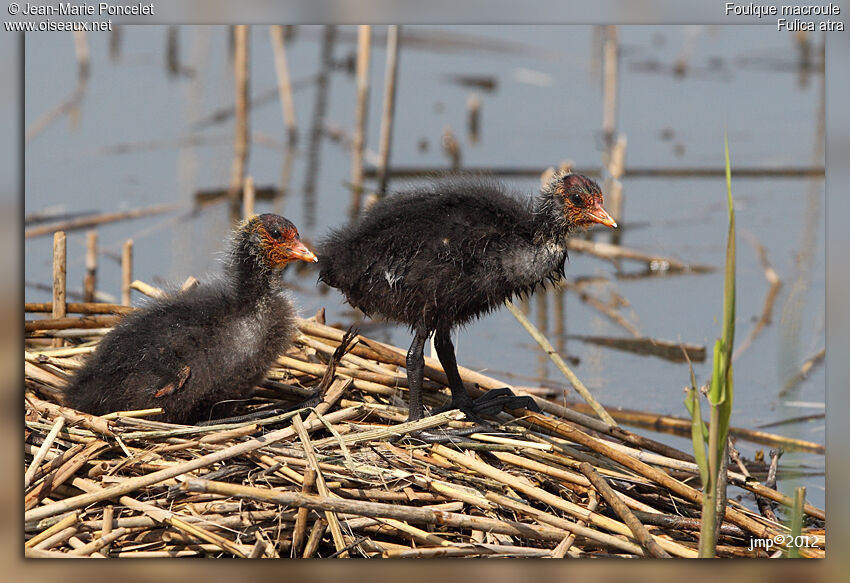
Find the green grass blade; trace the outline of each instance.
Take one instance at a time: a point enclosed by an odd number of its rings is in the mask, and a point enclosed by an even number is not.
[[[701,410],[698,391],[693,386],[688,390],[685,402],[686,407],[690,413],[692,418],[691,433],[694,456],[696,462],[699,468],[700,476],[703,485],[707,484],[709,474],[708,461],[706,456],[705,445],[708,437],[707,433],[707,429],[701,415]]]

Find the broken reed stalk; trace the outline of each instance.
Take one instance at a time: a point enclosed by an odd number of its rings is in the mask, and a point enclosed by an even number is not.
[[[294,144],[297,139],[297,125],[292,88],[286,54],[284,28],[280,25],[272,25],[269,30],[274,56],[277,81],[283,119],[286,130],[288,144]]]
[[[566,280],[562,280],[557,287],[558,290],[566,289],[575,293],[583,303],[586,303],[607,317],[613,322],[628,332],[637,339],[641,336],[639,329],[625,318],[621,313],[598,298],[585,291],[579,286]]]
[[[295,415],[292,420],[292,425],[297,433],[303,447],[306,458],[316,473],[316,487],[319,494],[324,497],[330,496],[330,492],[328,488],[321,470],[314,450],[308,434],[299,415]],[[347,543],[344,538],[337,515],[330,511],[326,511],[325,516],[331,531],[331,533],[337,552],[340,552],[342,557],[348,557],[347,553],[343,551]]]
[[[57,436],[65,424],[65,417],[58,417],[43,443],[31,462],[30,467],[26,470],[24,480],[24,489],[26,489],[30,484],[41,463],[44,459]]]
[[[95,299],[96,289],[97,259],[97,248],[98,234],[96,230],[91,230],[86,233],[86,251],[85,262],[86,270],[83,283],[83,303],[93,303]]]
[[[569,250],[588,254],[615,262],[620,259],[626,259],[645,263],[652,271],[661,272],[686,272],[701,273],[715,271],[714,267],[697,264],[687,264],[678,260],[668,257],[652,255],[638,250],[607,243],[576,238],[572,238],[567,240],[567,246]]]
[[[63,533],[67,529],[77,530],[74,527],[80,519],[80,513],[77,511],[69,513],[51,526],[26,541],[24,545],[26,549],[33,548],[49,548],[50,542],[49,540],[59,533]]]
[[[79,230],[103,224],[170,212],[182,208],[182,204],[169,203],[154,205],[149,207],[122,211],[102,213],[39,225],[25,230],[24,237],[29,238],[47,235],[60,230],[65,231]]]
[[[356,73],[356,81],[357,93],[355,109],[354,132],[351,147],[352,156],[351,171],[352,200],[349,214],[352,218],[358,215],[362,204],[363,185],[363,156],[366,140],[366,127],[368,115],[370,63],[371,39],[371,25],[358,25]]]
[[[66,314],[66,291],[67,269],[67,239],[64,231],[59,231],[54,234],[53,250],[53,283],[52,306],[52,317],[55,319],[64,318]],[[52,345],[55,347],[60,347],[64,345],[64,340],[61,338],[54,338]]]
[[[252,176],[247,176],[244,181],[243,189],[242,212],[243,220],[249,220],[255,213],[255,195],[254,182]]]
[[[617,26],[608,24],[605,28],[605,40],[603,46],[603,63],[604,67],[603,86],[603,133],[606,144],[611,144],[616,128],[617,106],[618,76],[618,43]]]
[[[377,191],[378,197],[385,197],[388,179],[388,171],[392,139],[392,134],[397,83],[400,25],[388,25],[387,39],[384,96],[379,145],[379,159],[377,169]]]
[[[133,265],[133,239],[127,239],[122,246],[121,264],[122,280],[121,289],[122,305],[127,306],[131,306],[131,289]]]
[[[304,537],[306,533],[308,510],[305,506],[298,509],[293,533],[291,551],[294,558],[297,554],[302,551],[304,544]],[[312,468],[306,468],[304,475],[301,492],[306,495],[311,494],[316,481],[317,471]]]
[[[627,141],[625,136],[620,135],[608,151],[606,163],[607,175],[604,181],[603,187],[609,212],[616,222],[622,225],[624,204],[623,199],[623,185],[621,181],[625,167],[625,157]],[[612,244],[619,244],[623,234],[619,229],[610,233]]]
[[[513,304],[509,299],[504,302],[509,310],[541,347],[570,382],[576,391],[590,406],[599,418],[608,425],[616,427],[617,423],[588,390],[557,353],[548,340],[537,329]]]
[[[564,538],[552,552],[552,558],[563,558],[568,554],[570,554],[571,549],[576,540],[576,537],[575,533],[571,533],[566,537]],[[588,496],[589,500],[586,508],[591,512],[595,512],[598,507],[599,499],[594,490],[588,490]],[[587,526],[587,522],[582,520],[577,522],[579,526]]]
[[[775,301],[782,286],[782,282],[777,273],[772,266],[767,256],[767,249],[757,241],[753,236],[749,236],[745,233],[745,238],[754,247],[760,262],[763,268],[765,278],[769,284],[769,288],[764,301],[762,312],[758,320],[746,338],[739,344],[732,357],[733,361],[737,360],[740,356],[752,343],[765,327],[771,323],[773,308]]]
[[[113,530],[114,507],[112,505],[108,505],[103,509],[102,527],[100,533],[100,537],[105,537],[110,534]],[[104,552],[109,553],[110,544],[104,545]]]
[[[600,474],[588,462],[581,462],[579,468],[620,518],[629,528],[640,545],[656,558],[670,558],[669,554],[661,548],[644,526],[623,502]]]
[[[234,154],[232,164],[230,185],[229,190],[231,222],[235,223],[238,219],[241,205],[240,197],[245,176],[249,151],[248,107],[249,103],[249,55],[248,51],[249,25],[235,25],[234,30],[234,40],[235,44],[234,63],[235,117],[234,140]]]

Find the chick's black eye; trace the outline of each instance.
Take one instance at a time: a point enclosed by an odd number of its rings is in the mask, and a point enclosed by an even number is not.
[[[582,196],[578,193],[574,193],[570,196],[570,200],[574,205],[578,206],[582,206],[583,202]]]
[[[270,231],[270,235],[274,238],[276,239],[280,238],[281,234],[281,232],[276,228],[272,228]]]

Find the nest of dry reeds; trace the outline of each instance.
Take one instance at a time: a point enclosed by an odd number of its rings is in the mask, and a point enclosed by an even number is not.
[[[62,388],[97,340],[119,316],[107,307],[82,309],[83,318],[44,319],[28,328],[25,364],[25,547],[27,556],[180,557],[184,556],[269,557],[426,557],[459,556],[542,557],[696,557],[701,499],[698,468],[687,453],[535,396],[542,413],[523,410],[499,414],[492,433],[475,433],[443,443],[426,443],[416,437],[419,430],[434,432],[468,425],[457,411],[444,412],[413,423],[406,423],[404,350],[356,335],[344,350],[337,350],[346,333],[313,319],[301,321],[293,348],[276,363],[254,397],[244,403],[241,420],[204,426],[182,426],[156,422],[150,412],[124,412],[97,418],[60,405]],[[729,498],[716,553],[728,557],[767,557],[782,551],[789,531],[772,512],[793,502],[777,491],[730,469],[729,484],[751,491],[765,506],[759,513]],[[806,505],[805,556],[824,555],[823,510]],[[447,403],[446,378],[437,360],[426,361],[426,405]],[[473,394],[507,384],[463,368],[460,373]],[[324,382],[322,401],[313,408],[286,411],[286,405],[301,401]],[[46,338],[77,336],[82,343],[72,346],[46,346]],[[773,549],[752,545],[757,540],[774,540]]]

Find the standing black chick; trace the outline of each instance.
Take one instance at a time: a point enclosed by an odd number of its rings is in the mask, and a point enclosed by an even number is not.
[[[562,277],[567,252],[566,238],[577,229],[596,223],[616,228],[616,223],[602,207],[602,193],[595,182],[579,174],[557,173],[533,201],[523,202],[506,193],[499,183],[481,180],[441,181],[426,189],[396,194],[375,204],[360,221],[333,232],[320,247],[320,280],[343,291],[349,303],[369,315],[375,314],[409,325],[415,334],[406,362],[410,391],[409,420],[417,420],[423,416],[421,393],[424,368],[424,343],[432,331],[437,354],[449,380],[452,398],[449,408],[459,408],[473,419],[477,411],[458,374],[450,329],[492,311],[517,294],[529,293],[539,284]],[[508,407],[526,406],[527,398],[506,398],[503,392],[501,403]]]
[[[129,315],[105,337],[65,391],[67,405],[97,415],[115,411],[161,407],[165,410],[159,420],[187,424],[229,414],[235,406],[230,400],[245,398],[265,374],[277,356],[287,348],[295,331],[293,307],[281,284],[280,269],[293,260],[315,262],[318,258],[300,241],[296,227],[285,218],[272,214],[263,214],[244,222],[234,234],[223,278],[167,298],[154,301],[145,308]]]

